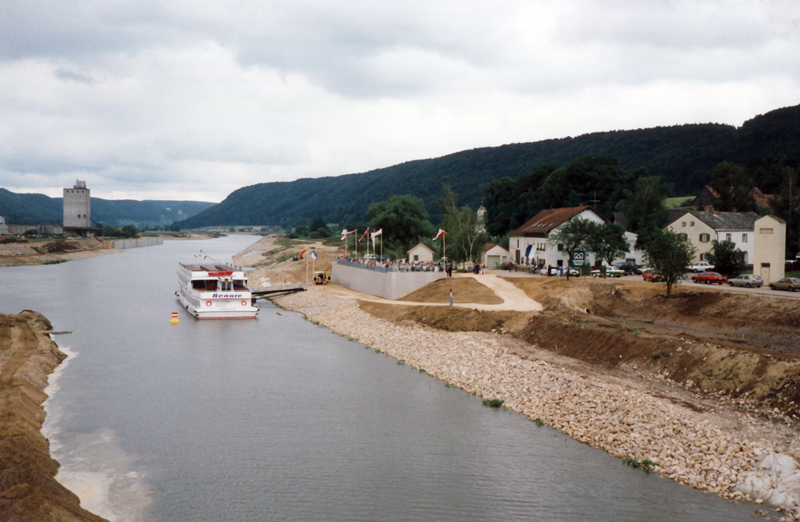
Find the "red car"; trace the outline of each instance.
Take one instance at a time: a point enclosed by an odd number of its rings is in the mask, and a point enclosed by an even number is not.
[[[705,271],[695,275],[692,275],[691,280],[696,283],[714,284],[718,284],[723,285],[727,280],[727,278],[718,273]]]
[[[665,280],[664,276],[662,272],[658,270],[645,270],[642,275],[644,281],[655,282],[664,282]]]

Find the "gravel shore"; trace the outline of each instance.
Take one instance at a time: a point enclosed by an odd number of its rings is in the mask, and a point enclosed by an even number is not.
[[[502,335],[467,332],[446,332],[408,323],[400,325],[374,317],[360,309],[356,301],[349,299],[325,299],[328,294],[313,288],[306,292],[275,299],[277,303],[288,309],[306,313],[307,318],[444,381],[483,398],[503,400],[506,408],[552,427],[577,440],[602,449],[612,455],[640,465],[652,462],[652,469],[680,483],[734,500],[751,500],[759,504],[769,501],[782,512],[781,520],[800,520],[800,499],[770,489],[752,490],[753,481],[761,463],[767,455],[780,454],[800,458],[800,440],[775,426],[741,414],[736,422],[718,421],[716,416],[704,416],[670,400],[608,378],[601,372],[580,372],[552,361],[523,359],[508,353],[508,343],[519,342]]]

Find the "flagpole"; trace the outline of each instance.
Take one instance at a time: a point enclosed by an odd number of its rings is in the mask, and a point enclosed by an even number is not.
[[[307,256],[306,271],[306,286],[308,286],[308,258]]]
[[[358,244],[358,232],[356,228],[355,231],[354,238],[355,252],[355,256],[356,262],[358,259],[358,252],[357,248]]]

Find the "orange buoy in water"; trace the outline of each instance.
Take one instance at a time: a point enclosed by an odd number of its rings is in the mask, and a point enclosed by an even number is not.
[[[172,312],[172,316],[171,323],[174,324],[178,324],[179,322],[178,316],[178,312]]]

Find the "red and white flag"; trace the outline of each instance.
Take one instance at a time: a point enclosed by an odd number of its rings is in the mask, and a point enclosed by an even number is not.
[[[444,236],[446,233],[447,232],[440,228],[437,234],[433,239],[434,240],[438,239]]]
[[[368,235],[369,235],[369,228],[366,229],[366,230],[359,239],[358,241],[360,242],[363,239]]]
[[[373,240],[375,239],[375,237],[382,235],[382,228],[371,234],[370,235]]]
[[[345,228],[342,232],[342,236],[341,240],[343,241],[345,240],[347,236],[352,235],[355,233],[355,230],[352,230],[348,232]]]

